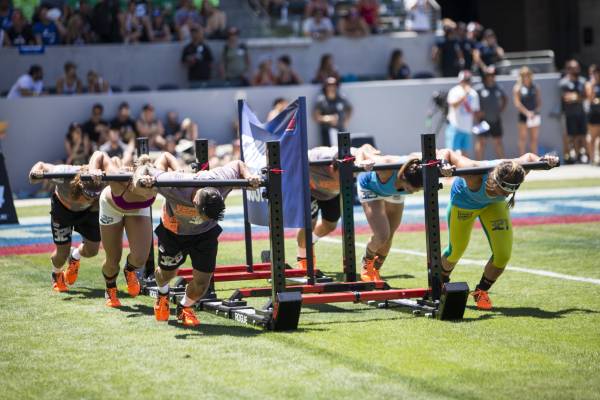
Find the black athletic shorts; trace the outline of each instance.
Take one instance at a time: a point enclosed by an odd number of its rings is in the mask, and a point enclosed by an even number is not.
[[[312,219],[317,219],[320,209],[322,218],[330,222],[337,222],[341,216],[341,212],[340,195],[338,194],[337,196],[329,200],[321,201],[322,200],[317,200],[311,197],[311,215]]]
[[[591,111],[588,115],[588,123],[594,125],[600,124],[600,112],[593,112]]]
[[[500,120],[492,122],[488,121],[487,121],[490,127],[490,129],[486,132],[481,134],[480,136],[485,137],[494,137],[494,138],[503,136],[503,130],[501,120]]]
[[[519,113],[518,116],[518,122],[522,123],[526,123],[527,121],[527,116],[525,114],[521,113]]]
[[[53,241],[56,245],[70,244],[72,240],[72,233],[73,229],[81,235],[86,240],[93,242],[101,242],[99,223],[99,215],[98,211],[85,210],[78,212],[71,211],[64,206],[54,193],[51,199],[51,226]]]
[[[566,116],[566,122],[567,134],[570,136],[579,136],[587,134],[587,122],[585,114],[577,114],[579,115]]]
[[[188,255],[190,256],[193,269],[201,272],[210,273],[214,272],[216,264],[216,259],[218,248],[218,238],[223,229],[218,225],[204,233],[196,235],[178,235],[165,228],[161,222],[155,230],[158,240],[158,247],[159,251],[158,262],[159,268],[169,271],[177,269],[185,262]]]

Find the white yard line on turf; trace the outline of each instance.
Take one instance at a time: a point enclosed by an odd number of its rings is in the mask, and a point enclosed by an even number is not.
[[[535,275],[573,281],[589,283],[597,285],[600,285],[600,279],[575,276],[550,271],[513,266],[508,265],[506,269]],[[461,265],[468,265],[483,268],[487,262],[487,260],[475,260],[462,258],[459,263]],[[423,252],[411,250],[406,250],[393,248],[389,250],[394,253],[405,254],[422,257],[426,257],[428,255]],[[325,242],[341,244],[343,240],[327,237],[319,240],[321,242]],[[356,242],[356,247],[366,248],[366,243]]]

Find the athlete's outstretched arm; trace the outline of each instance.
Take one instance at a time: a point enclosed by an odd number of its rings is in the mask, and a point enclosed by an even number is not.
[[[262,180],[260,176],[252,174],[245,163],[240,160],[236,160],[230,162],[226,165],[233,168],[237,171],[239,176],[243,179],[249,180],[252,187],[258,187]]]
[[[29,175],[29,179],[30,183],[39,183],[42,179],[44,173],[51,172],[55,165],[51,164],[40,161],[33,165],[30,171]]]
[[[446,149],[438,149],[436,152],[436,158],[446,161],[456,168],[463,168],[478,167],[483,165],[483,163],[478,161],[472,160],[453,150],[445,148]]]
[[[175,171],[179,169],[179,164],[176,158],[172,154],[167,152],[163,152],[154,163],[155,168],[164,171],[168,171],[170,170]]]
[[[120,170],[112,161],[108,154],[101,151],[95,151],[90,158],[88,165],[90,172],[98,171],[102,171],[106,173],[117,172]]]

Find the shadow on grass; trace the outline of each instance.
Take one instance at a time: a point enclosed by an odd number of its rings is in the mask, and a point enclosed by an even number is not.
[[[65,301],[70,301],[74,299],[104,299],[105,289],[97,288],[82,287],[78,287],[74,289],[71,289],[66,293],[68,295],[61,300]]]
[[[549,311],[541,309],[537,307],[495,307],[488,312],[482,311],[481,315],[475,318],[465,318],[464,322],[471,322],[490,319],[498,316],[515,317],[531,317],[541,319],[549,319],[562,318],[567,315],[574,314],[596,314],[600,313],[599,311],[579,308],[571,308],[555,311]],[[473,310],[477,310],[476,306],[467,306],[468,309]]]

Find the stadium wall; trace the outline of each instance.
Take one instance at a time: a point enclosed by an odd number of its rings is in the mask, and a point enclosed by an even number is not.
[[[97,102],[103,103],[107,118],[115,116],[119,102],[128,101],[131,105],[133,117],[137,117],[143,104],[150,102],[156,107],[158,118],[163,118],[168,110],[177,110],[181,118],[189,117],[198,122],[201,137],[212,139],[220,143],[228,142],[234,137],[233,122],[236,117],[236,99],[245,97],[260,119],[265,117],[274,98],[282,96],[290,99],[306,95],[309,111],[313,108],[314,100],[320,89],[317,85],[236,89],[187,90],[162,92],[128,93],[109,96],[96,95],[58,96],[10,100],[0,98],[0,120],[9,121],[8,135],[2,144],[13,189],[19,193],[33,190],[27,180],[28,169],[38,160],[52,161],[64,158],[64,139],[68,124],[73,121],[82,122],[89,118],[91,106]],[[386,81],[344,84],[342,91],[354,106],[354,114],[350,122],[349,131],[357,135],[374,136],[377,146],[387,153],[402,154],[419,150],[418,134],[428,131],[426,123],[427,114],[432,107],[431,95],[436,90],[447,90],[456,83],[454,79],[438,79],[426,80]],[[558,74],[538,74],[535,78],[543,93],[541,147],[546,150],[558,150],[562,148],[560,119],[552,116],[559,110]],[[503,117],[505,136],[504,141],[508,156],[515,156],[517,152],[517,112],[511,100]],[[309,146],[318,145],[318,131],[315,123],[309,118]],[[509,96],[514,82],[514,77],[498,77],[499,84]],[[443,132],[438,143],[443,146]]]

